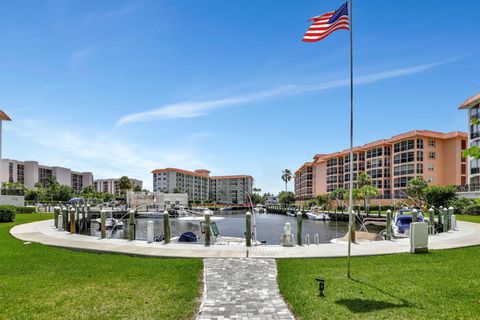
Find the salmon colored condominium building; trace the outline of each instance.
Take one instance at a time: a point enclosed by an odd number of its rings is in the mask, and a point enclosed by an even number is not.
[[[431,185],[465,185],[467,181],[467,164],[466,159],[461,157],[461,153],[467,146],[467,134],[463,132],[456,132],[444,133],[425,130],[414,130],[385,139],[376,141],[354,148],[353,163],[354,169],[353,176],[355,188],[358,174],[365,171],[372,179],[372,184],[379,189],[380,193],[379,199],[401,199],[406,197],[405,189],[408,182],[415,177],[421,176]],[[312,162],[308,162],[301,166],[295,173],[295,193],[297,200],[306,200],[316,196],[329,193],[338,188],[349,189],[349,166],[350,160],[349,149],[343,151],[327,154],[319,154],[315,155]]]

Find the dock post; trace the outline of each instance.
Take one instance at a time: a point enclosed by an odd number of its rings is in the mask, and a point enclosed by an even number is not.
[[[147,230],[147,241],[148,243],[152,243],[154,240],[154,221],[150,221],[152,220],[148,221]]]
[[[85,205],[82,205],[81,208],[81,217],[82,215],[81,222],[81,230],[82,232],[86,230],[86,218]]]
[[[246,246],[249,247],[251,246],[251,238],[252,234],[251,227],[251,222],[252,216],[251,212],[247,211],[246,214]]]
[[[63,215],[60,213],[58,217],[58,231],[63,231]]]
[[[211,242],[211,225],[210,214],[206,213],[204,215],[205,221],[204,230],[205,234],[205,238],[204,245],[206,246],[210,246]]]
[[[306,245],[309,246],[310,244],[310,235],[308,234],[306,234]]]
[[[297,245],[301,246],[302,244],[302,214],[299,210],[299,212],[297,212]]]
[[[79,205],[77,204],[74,205],[75,213],[75,227],[76,233],[78,233],[80,229],[80,218]]]
[[[164,222],[164,242],[165,244],[170,243],[170,227],[169,216],[168,211],[164,211],[164,216],[163,214]]]
[[[413,223],[417,222],[418,216],[418,211],[417,209],[413,209],[412,212],[412,223]]]
[[[434,211],[433,207],[432,207],[428,210],[429,212],[429,224],[432,230],[432,234],[434,234],[433,230],[435,230],[434,212]]]
[[[60,212],[60,208],[59,207],[55,207],[54,210],[54,224],[57,229],[58,229],[58,220]]]
[[[68,231],[68,212],[66,207],[64,205],[62,208],[62,231]]]
[[[131,241],[135,240],[136,234],[135,235],[136,231],[135,216],[135,212],[132,210],[130,210],[129,213],[129,240]]]
[[[106,214],[104,210],[101,210],[100,215],[101,233],[101,237],[102,239],[106,238]]]
[[[387,210],[386,213],[386,240],[391,240],[392,238],[392,225],[391,227],[392,219],[392,212],[391,210]]]
[[[443,225],[443,232],[447,232],[448,230],[448,212],[447,208],[443,208],[443,215],[442,219]]]
[[[86,229],[89,230],[90,230],[91,226],[90,227],[91,221],[91,211],[90,204],[87,204],[87,209],[86,207],[87,213],[87,220]]]
[[[453,229],[451,221],[452,221],[452,217],[454,214],[454,209],[451,205],[448,209],[448,230],[452,230]]]
[[[70,233],[76,233],[76,227],[75,214],[75,210],[72,206],[72,208],[70,208]]]

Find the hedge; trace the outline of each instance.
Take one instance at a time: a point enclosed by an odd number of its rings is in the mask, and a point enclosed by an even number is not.
[[[480,216],[480,205],[476,204],[472,204],[464,208],[463,213],[465,215]]]
[[[35,207],[16,207],[16,213],[19,214],[29,214],[37,212]]]
[[[11,222],[15,221],[16,211],[16,207],[12,206],[4,205],[0,205],[0,222]]]

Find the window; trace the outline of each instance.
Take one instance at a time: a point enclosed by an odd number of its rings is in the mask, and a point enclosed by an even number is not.
[[[406,187],[408,183],[414,177],[401,177],[399,178],[395,178],[394,181],[394,187],[397,188],[402,188]]]
[[[423,174],[423,164],[421,163],[417,163],[417,174]]]
[[[24,184],[24,165],[18,164],[17,167],[17,181],[20,183]]]
[[[466,140],[461,140],[461,149],[464,150],[466,149]]]
[[[422,162],[423,160],[423,151],[417,151],[417,161],[418,161]]]
[[[327,167],[329,167],[336,166],[338,163],[338,159],[336,158],[334,158],[327,161]]]
[[[14,181],[13,178],[13,164],[11,161],[9,164],[9,182],[13,182]]]
[[[428,142],[429,147],[435,147],[436,145],[436,141],[432,139],[431,138]]]
[[[434,152],[429,152],[429,159],[435,159],[436,157],[436,153]]]
[[[431,163],[428,167],[428,171],[434,171],[434,165],[432,164]]]
[[[405,175],[414,173],[414,164],[408,164],[406,165],[395,166],[394,168],[394,176]]]
[[[423,149],[423,139],[417,139],[417,149]]]
[[[370,177],[374,179],[377,178],[381,178],[382,176],[382,169],[373,169],[375,170],[371,170],[367,171],[367,173]]]
[[[413,151],[411,152],[407,152],[395,155],[394,158],[394,164],[405,163],[414,161],[414,153]]]
[[[407,140],[399,142],[394,144],[394,153],[396,153],[413,149],[415,148],[415,140],[411,139],[413,140]]]
[[[461,174],[466,174],[466,166],[467,165],[463,164],[461,166]]]
[[[428,182],[432,184],[433,182],[434,184],[434,177],[429,177],[428,180]]]
[[[367,150],[366,155],[366,159],[375,157],[382,156],[382,147],[378,147],[376,148],[372,148],[374,149]]]

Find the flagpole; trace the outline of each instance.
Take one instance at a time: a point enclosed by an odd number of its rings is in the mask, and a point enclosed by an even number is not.
[[[352,0],[349,0],[348,2],[350,30],[350,175],[349,173],[350,178],[349,201],[349,216],[348,239],[348,273],[347,271],[348,278],[351,278],[351,263],[350,259],[351,255],[352,230],[353,224],[353,170],[354,166],[353,165],[353,140],[354,118],[353,93],[353,38],[352,15]]]

